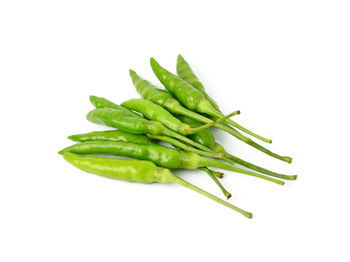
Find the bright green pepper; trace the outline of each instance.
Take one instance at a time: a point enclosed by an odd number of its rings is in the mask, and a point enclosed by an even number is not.
[[[178,54],[176,70],[177,68],[177,75],[187,82],[202,93],[203,95],[211,104],[216,110],[220,111],[219,107],[215,101],[208,95],[204,87],[204,86],[197,77],[192,70],[190,66],[180,54],[179,56]]]
[[[217,104],[207,93],[203,85],[195,74],[190,66],[181,55],[178,55],[177,62],[177,75],[188,83],[193,87],[198,90],[202,93],[206,100],[208,100],[213,107],[214,108],[218,111],[220,112],[219,106]],[[235,127],[256,138],[262,141],[269,143],[273,142],[272,141],[261,136],[247,129],[240,125],[235,122],[231,122],[230,120],[226,120]]]
[[[96,141],[113,141],[128,142],[140,144],[150,144],[152,143],[150,139],[146,136],[142,135],[137,135],[128,133],[118,130],[110,130],[106,131],[96,131],[88,133],[73,135],[69,136],[68,138],[72,140],[77,142]]]
[[[69,152],[81,154],[107,154],[130,157],[145,160],[149,160],[156,164],[156,165],[172,169],[180,168],[193,169],[197,169],[201,167],[214,167],[235,172],[257,177],[282,185],[285,182],[250,171],[232,166],[211,158],[206,158],[194,153],[182,151],[157,144],[151,144],[147,145],[122,142],[106,141],[89,141],[75,144],[60,151],[59,153]]]
[[[170,92],[184,105],[189,109],[200,113],[207,114],[215,118],[219,118],[223,116],[223,114],[214,108],[210,103],[203,95],[200,91],[194,88],[188,83],[182,79],[168,71],[159,65],[155,59],[151,58],[151,63],[152,69],[155,74],[160,81],[167,89]],[[264,147],[258,144],[253,141],[248,139],[244,136],[239,133],[235,136],[244,142],[269,155],[285,162],[290,163],[293,161],[290,157],[282,156],[272,152]],[[229,119],[225,120],[230,124],[238,128],[242,129],[242,127],[233,121]]]
[[[110,130],[106,131],[98,131],[82,134],[74,135],[67,137],[70,139],[77,142],[98,141],[107,141],[128,142],[138,144],[152,144],[152,142],[147,136],[141,135],[136,135],[128,133],[118,130]],[[214,181],[219,187],[226,197],[230,195],[225,188],[221,184],[213,175],[219,178],[223,178],[223,173],[203,168],[199,168],[208,174]],[[191,148],[185,145],[184,146],[189,151],[198,152],[193,148]],[[180,142],[174,139],[173,144],[174,145]]]
[[[145,116],[147,119],[157,121],[161,123],[168,128],[185,136],[199,132],[212,126],[219,122],[224,121],[224,119],[229,117],[233,115],[239,114],[239,111],[236,111],[227,116],[223,119],[219,119],[218,121],[213,121],[205,125],[201,125],[195,128],[191,128],[190,126],[185,123],[183,123],[178,119],[171,114],[165,109],[149,100],[143,99],[129,99],[120,105],[126,108],[138,112]]]
[[[90,96],[90,100],[94,106],[100,109],[105,109],[107,110],[97,112],[98,110],[94,112],[93,111],[88,114],[88,119],[93,122],[97,123],[101,123],[101,121],[105,124],[134,134],[140,134],[163,135],[170,136],[189,144],[202,150],[202,151],[209,152],[204,155],[215,157],[222,157],[219,155],[215,155],[212,150],[209,149],[198,143],[193,142],[192,140],[169,129],[161,123],[157,121],[148,121],[140,116],[129,110],[128,109],[113,103],[108,100],[104,98],[94,96]],[[235,113],[230,114],[216,121],[218,122],[223,121]],[[96,119],[92,116],[97,114],[99,115]],[[135,129],[135,132],[132,130]],[[103,117],[104,121],[102,121]]]
[[[122,180],[130,182],[147,183],[151,183],[155,182],[162,183],[170,183],[168,182],[176,183],[195,191],[225,206],[230,208],[249,218],[252,218],[252,214],[237,207],[207,192],[172,174],[169,169],[158,167],[153,163],[148,161],[138,160],[114,159],[102,157],[83,156],[68,152],[63,154],[64,159],[81,170],[109,178]]]
[[[183,115],[204,123],[212,123],[213,120],[201,115],[186,108],[181,105],[179,101],[174,98],[167,90],[163,90],[158,88],[148,81],[142,78],[133,70],[129,70],[130,76],[137,91],[141,96],[143,98],[151,101],[156,104],[161,106],[173,114]],[[240,137],[240,139],[243,139],[241,134],[233,128],[226,126],[220,123],[216,123],[215,127],[219,128],[227,132],[236,137]],[[250,141],[250,138],[245,138],[244,142]],[[239,115],[239,110],[235,112]]]
[[[170,130],[157,121],[149,121],[145,119],[133,116],[135,115],[127,109],[116,104],[114,108],[98,108],[89,112],[87,116],[87,119],[92,122],[98,124],[104,124],[132,134],[142,134],[161,135],[168,136],[176,138],[203,150],[202,154],[214,157],[220,158],[222,156],[219,154],[213,153],[213,151],[200,144],[194,142],[188,138],[180,135],[174,131]]]

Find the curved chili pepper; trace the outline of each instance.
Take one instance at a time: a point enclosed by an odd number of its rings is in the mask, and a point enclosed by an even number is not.
[[[221,112],[218,105],[217,104],[207,93],[204,87],[204,86],[195,74],[190,66],[184,58],[180,55],[179,56],[178,54],[176,70],[177,68],[177,75],[181,78],[187,82],[193,87],[198,90],[202,93],[206,100],[208,100],[213,107],[214,108],[218,111]],[[271,143],[273,142],[269,139],[265,138],[245,128],[237,123],[232,121],[233,120],[227,120],[230,124],[244,132],[258,139],[267,143]]]
[[[89,141],[75,144],[64,149],[59,152],[61,154],[68,152],[83,154],[107,154],[130,157],[145,160],[149,160],[159,166],[174,169],[178,168],[195,169],[202,167],[214,167],[230,171],[253,176],[273,182],[277,184],[284,185],[283,181],[272,178],[250,171],[232,166],[211,158],[206,158],[194,153],[182,151],[161,145],[155,144],[151,144],[147,145],[122,142],[106,141]]]
[[[140,144],[151,144],[152,142],[147,136],[143,135],[137,135],[124,132],[120,130],[110,130],[106,131],[96,131],[88,133],[72,135],[67,138],[69,139],[76,142],[97,141],[113,141],[128,142]]]
[[[223,156],[219,153],[220,154],[213,153],[213,151],[198,143],[194,142],[190,139],[179,134],[167,128],[159,122],[155,121],[147,120],[140,117],[136,117],[134,113],[127,109],[118,105],[114,104],[112,108],[98,108],[93,110],[88,113],[87,118],[90,121],[97,124],[104,124],[132,134],[143,134],[160,135],[169,136],[178,139],[194,146],[202,150],[203,150],[203,154],[218,158]],[[92,101],[100,100],[102,98],[92,97]]]
[[[130,110],[132,110],[142,114],[148,119],[157,121],[161,123],[168,128],[185,136],[199,132],[212,126],[219,122],[224,121],[224,119],[220,119],[217,121],[213,121],[210,123],[193,128],[187,124],[182,122],[171,114],[165,109],[149,100],[143,99],[129,99],[120,105]],[[227,118],[234,115],[239,114],[239,111],[236,111],[224,117]]]
[[[130,182],[147,183],[152,183],[156,182],[161,183],[176,183],[195,191],[227,207],[232,209],[249,218],[252,218],[252,214],[237,207],[207,192],[172,174],[169,169],[158,167],[153,163],[149,161],[139,160],[131,160],[100,157],[83,156],[68,152],[63,154],[64,159],[76,167],[84,171],[109,178],[122,180]]]
[[[200,91],[194,88],[188,83],[182,79],[175,75],[171,73],[159,65],[157,61],[153,58],[151,58],[151,63],[152,69],[155,74],[160,81],[166,88],[170,92],[175,95],[176,98],[189,109],[200,113],[207,114],[215,118],[222,117],[223,115],[221,112],[217,111],[203,95]],[[252,146],[261,151],[271,156],[286,162],[288,163],[292,163],[292,158],[278,155],[279,154],[274,153],[260,145],[242,135],[243,134],[238,133],[236,137]],[[239,128],[239,125],[228,118],[227,123]]]
[[[67,138],[77,142],[98,141],[107,141],[128,142],[138,144],[152,144],[152,142],[147,136],[141,135],[130,134],[119,130],[110,130],[106,131],[96,131],[88,133],[82,134],[72,135]],[[223,178],[223,173],[207,169],[212,173],[209,175],[208,171],[203,168],[198,168],[207,173],[219,187],[226,197],[228,197],[227,190],[222,190],[224,188],[218,180],[211,175],[213,175],[219,178]],[[187,149],[188,151],[201,153],[199,150],[199,152],[195,149],[188,146],[184,145],[183,149]],[[175,141],[171,141],[174,146],[178,145],[179,142],[175,139],[171,138]]]
[[[203,85],[198,78],[194,73],[192,69],[185,59],[180,55],[178,55],[176,67],[177,73],[178,76],[187,82],[202,93],[203,95],[211,104],[216,110],[220,111],[219,107],[215,101],[208,95]]]
[[[204,151],[212,153],[212,150],[209,149],[201,145],[202,144],[195,143],[186,137],[174,132],[166,127],[162,125],[164,123],[157,121],[158,119],[163,121],[167,123],[164,118],[165,114],[170,114],[165,109],[161,108],[154,108],[160,106],[153,104],[155,106],[150,109],[158,110],[161,109],[159,117],[156,117],[157,113],[156,112],[150,113],[149,111],[149,116],[153,118],[156,121],[148,121],[147,128],[147,132],[154,135],[152,132],[152,127],[156,124],[158,125],[157,130],[153,130],[154,131],[162,133],[164,136],[164,132],[167,132],[168,136],[171,136],[183,141]],[[129,117],[128,122],[133,115],[137,116],[136,122],[139,121],[146,121],[144,118],[128,109],[118,105],[102,97],[90,96],[90,100],[96,108],[111,108],[120,111],[120,115],[122,118],[124,114]],[[235,112],[232,113],[217,120],[207,126],[211,126],[218,122],[224,121],[226,119],[235,114]],[[197,132],[206,128],[206,126],[201,126],[196,129]],[[126,115],[126,110],[130,112]],[[132,121],[127,124],[132,125]],[[180,123],[182,121],[178,120]],[[159,131],[158,129],[162,127]],[[150,107],[153,105],[149,105]],[[148,102],[150,101],[145,100]]]

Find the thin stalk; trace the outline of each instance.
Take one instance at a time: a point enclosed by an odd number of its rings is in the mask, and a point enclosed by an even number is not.
[[[233,126],[250,135],[267,143],[272,143],[272,140],[268,139],[256,134],[253,132],[243,127],[234,121],[230,119],[227,119],[226,122]],[[207,109],[210,111],[206,112],[212,116],[212,117],[216,118],[220,118],[224,115],[219,111],[218,111],[212,107],[212,108]]]
[[[186,151],[210,157],[218,158],[222,158],[224,154],[222,153],[215,153],[213,150],[212,152],[204,151],[194,148],[183,143],[171,137],[167,136],[159,136],[147,134],[147,135],[149,138],[158,140],[166,142],[185,151]]]
[[[248,144],[257,149],[273,157],[288,163],[292,163],[292,158],[287,156],[282,156],[272,152],[266,148],[262,146],[251,140],[248,143]]]
[[[175,132],[169,129],[166,129],[166,131],[164,131],[164,135],[167,136],[169,136],[182,141],[197,148],[202,150],[203,151],[209,152],[211,153],[215,153],[214,151],[198,143],[197,143],[190,139]],[[222,155],[221,156],[222,158]]]
[[[224,163],[214,159],[201,157],[201,163],[203,166],[207,166],[214,167],[235,172],[244,174],[256,177],[275,183],[280,185],[284,185],[284,181],[283,181],[273,178],[257,173],[247,170],[243,169],[230,165]]]
[[[225,120],[231,125],[244,132],[264,142],[268,143],[272,143],[272,140],[270,139],[265,138],[255,133],[240,125],[234,121],[230,119]]]
[[[226,152],[225,153],[225,159],[228,158],[233,160],[233,162],[245,167],[271,176],[280,178],[288,180],[295,180],[297,179],[297,175],[286,175],[277,173],[266,169],[255,165],[251,163],[237,157]]]
[[[216,172],[209,169],[206,167],[203,167],[199,168],[199,169],[207,173],[217,185],[221,190],[227,199],[229,199],[231,197],[231,193],[228,192],[218,180],[215,175],[214,172]]]
[[[246,137],[233,128],[225,126],[224,124],[219,123],[214,126],[218,128],[219,128],[232,135],[244,142],[264,153],[271,156],[283,161],[289,163],[293,162],[291,158],[286,156],[281,156],[277,154],[272,152],[266,148],[258,144],[247,137]],[[201,122],[208,123],[212,121],[212,120],[197,113],[187,109],[183,107],[178,107],[174,110],[174,113],[186,116],[193,119]]]
[[[197,187],[186,181],[174,175],[169,177],[170,182],[176,183],[183,186],[195,191],[211,199],[216,202],[221,204],[229,208],[238,212],[248,218],[252,218],[252,213],[248,212],[237,207],[207,192],[202,189]]]
[[[240,114],[240,111],[238,110],[231,113],[216,120],[201,126],[196,128],[190,128],[192,129],[188,132],[186,132],[186,135],[189,135],[194,134],[213,126],[224,121],[226,121],[232,116]]]

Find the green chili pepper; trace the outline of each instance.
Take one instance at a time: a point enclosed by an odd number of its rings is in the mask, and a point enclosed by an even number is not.
[[[132,70],[129,70],[131,78],[135,87],[137,91],[141,96],[143,98],[152,101],[152,102],[161,106],[169,111],[170,113],[175,114],[183,115],[204,123],[212,123],[212,120],[193,111],[189,110],[181,105],[180,102],[175,99],[167,90],[163,90],[158,88],[148,81],[143,79]],[[234,129],[228,126],[226,126],[220,123],[216,123],[215,127],[219,128],[229,133],[234,136],[239,136],[240,134]],[[246,138],[247,142],[250,138]],[[239,114],[239,111],[236,113]]]
[[[138,144],[152,144],[152,142],[147,136],[141,135],[137,135],[126,133],[122,131],[118,130],[110,130],[108,131],[97,131],[88,133],[69,136],[68,138],[72,140],[77,142],[98,141],[111,141],[128,142]],[[215,180],[212,176],[212,174],[218,177],[218,178],[222,178],[223,177],[223,173],[211,170],[211,174],[209,175],[219,187],[223,192],[227,198],[227,192],[226,194],[223,190],[223,186],[219,183],[215,177]],[[201,170],[207,172],[205,173],[209,173],[204,170]],[[197,150],[193,151],[197,152]],[[176,139],[173,140],[177,141]]]
[[[165,109],[149,100],[143,99],[129,99],[120,105],[130,110],[132,110],[142,114],[148,119],[157,121],[161,123],[165,126],[174,131],[186,136],[190,134],[193,134],[210,127],[216,124],[219,121],[215,121],[195,128],[191,128],[188,124],[182,122],[171,114]],[[236,111],[225,117],[229,117],[240,113]],[[224,119],[220,119],[219,122],[224,121]]]
[[[96,141],[112,141],[129,142],[139,144],[150,144],[152,143],[150,139],[146,136],[142,135],[137,135],[128,133],[118,130],[109,130],[107,131],[96,131],[88,133],[72,135],[68,137],[70,139],[77,142]]]
[[[203,85],[194,73],[191,67],[190,66],[181,55],[178,55],[176,68],[178,76],[187,82],[202,93],[204,96],[211,104],[216,110],[220,111],[219,107],[215,101],[208,95]]]
[[[192,140],[203,145],[212,149],[216,152],[224,153],[225,157],[230,159],[236,163],[240,165],[258,172],[275,177],[290,180],[295,180],[297,177],[297,175],[286,175],[277,173],[258,166],[248,162],[231,154],[227,153],[222,145],[216,143],[214,135],[208,130],[205,130],[189,136]],[[200,125],[199,122],[187,117],[179,116],[179,117],[183,122],[188,124],[193,127]]]
[[[178,55],[177,62],[177,75],[181,78],[187,82],[193,87],[198,90],[202,93],[206,100],[208,100],[213,107],[218,111],[220,112],[220,110],[217,104],[207,93],[203,85],[194,73],[191,67],[190,66],[181,55]],[[272,141],[261,136],[245,128],[237,123],[233,122],[230,122],[230,120],[226,120],[231,124],[239,129],[252,136],[260,140],[268,143],[272,143]]]
[[[199,80],[192,70],[188,63],[179,54],[177,61],[177,72],[180,78],[185,81],[177,81],[172,79],[173,75],[170,76],[168,71],[161,67],[156,61],[151,59],[152,67],[157,76],[162,76],[164,83],[162,82],[165,86],[168,85],[167,89],[177,97],[186,106],[194,107],[190,109],[203,113],[209,114],[213,117],[218,117],[222,114],[214,100],[209,97],[205,90],[203,84]],[[265,142],[269,143],[273,142],[269,139],[267,139],[243,127],[232,120],[228,119],[227,122],[237,128]],[[186,97],[182,95],[187,91]],[[190,100],[192,96],[195,101]],[[189,85],[186,88],[186,81]],[[172,84],[169,86],[170,82],[171,80]],[[176,89],[180,90],[177,93]]]
[[[81,154],[107,154],[130,157],[145,160],[149,160],[155,163],[156,165],[172,169],[180,168],[193,169],[197,169],[201,167],[214,167],[235,172],[257,177],[263,179],[282,185],[285,183],[279,180],[262,175],[248,170],[242,169],[232,166],[211,158],[206,158],[194,153],[182,151],[168,147],[156,144],[151,144],[147,145],[122,142],[106,141],[89,141],[75,144],[60,151],[59,153],[69,152]]]
[[[83,156],[68,152],[63,154],[64,159],[76,167],[84,171],[109,178],[122,180],[130,182],[147,183],[151,183],[155,182],[162,183],[170,183],[168,182],[176,183],[193,190],[223,205],[232,209],[249,218],[252,218],[252,214],[237,207],[203,190],[176,176],[171,173],[169,169],[158,167],[150,161],[138,160],[114,159],[102,157],[97,157]]]
[[[119,112],[114,114],[118,115],[117,122],[120,122],[123,117],[125,116],[124,120],[126,120],[129,127],[126,131],[132,133],[130,130],[130,126],[133,127],[133,123],[146,123],[146,133],[154,134],[155,135],[160,134],[170,136],[183,141],[204,151],[211,153],[211,157],[213,152],[213,151],[205,147],[198,143],[196,143],[186,137],[179,134],[167,128],[161,123],[157,121],[148,121],[131,111],[123,107],[113,103],[110,101],[104,98],[94,96],[90,96],[90,100],[96,108],[109,108],[114,109]],[[220,122],[223,121],[235,113],[234,112],[217,120],[216,122]],[[133,121],[132,119],[134,115],[137,115]],[[123,120],[122,123],[124,125],[127,123]],[[220,157],[219,155],[215,157]]]
[[[179,134],[167,128],[160,123],[156,121],[149,121],[143,118],[135,117],[133,113],[129,110],[123,107],[114,104],[114,108],[98,108],[89,112],[87,116],[87,119],[92,122],[98,124],[104,124],[132,134],[144,134],[161,135],[170,136],[183,141],[189,144],[193,145],[202,150],[202,155],[207,155],[212,157],[221,158],[222,156],[221,154],[213,153],[213,151],[198,143],[194,142],[190,139]]]
[[[175,75],[171,73],[162,67],[151,57],[151,64],[153,71],[162,84],[168,89],[168,91],[175,95],[176,98],[189,109],[196,111],[200,113],[207,114],[215,118],[222,117],[223,115],[221,112],[217,111],[203,95],[201,92],[194,88],[188,83],[182,79]],[[274,153],[237,132],[236,137],[252,146],[261,151],[271,156],[291,164],[292,159],[289,157],[281,156],[275,153]],[[228,123],[239,128],[237,124],[228,118],[227,123]]]
[[[170,113],[186,116],[195,120],[205,123],[211,123],[212,120],[188,109],[182,106],[168,91],[164,90],[158,88],[148,81],[143,79],[139,76],[132,70],[130,70],[130,75],[138,93],[144,98],[149,100],[167,109]],[[280,156],[276,154],[256,143],[248,138],[244,136],[234,129],[226,126],[218,122],[215,126],[229,133],[242,141],[263,152],[269,155],[286,162],[291,163],[291,157],[286,157]]]

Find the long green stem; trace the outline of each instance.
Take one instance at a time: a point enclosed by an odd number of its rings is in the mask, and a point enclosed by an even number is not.
[[[203,167],[199,168],[199,169],[207,173],[217,185],[221,190],[227,199],[229,199],[231,197],[231,193],[228,192],[218,180],[215,175],[214,173],[215,172],[211,170],[206,167]]]
[[[272,143],[272,140],[270,139],[265,138],[251,131],[240,125],[234,121],[230,119],[225,120],[231,125],[248,134],[264,142],[268,143]]]
[[[287,156],[282,156],[272,152],[266,148],[262,146],[251,140],[248,143],[248,144],[257,149],[273,157],[288,163],[292,163],[292,158]]]
[[[194,134],[213,126],[224,121],[226,121],[232,116],[240,114],[240,111],[238,110],[231,113],[216,120],[196,128],[191,128],[191,130],[187,132],[186,131],[186,135],[189,135]]]
[[[248,218],[252,218],[252,213],[248,212],[237,207],[207,192],[202,189],[197,187],[186,181],[174,175],[170,177],[169,178],[170,182],[176,183],[183,186],[195,191],[219,203],[231,209],[236,211],[245,216]]]
[[[268,143],[272,143],[272,140],[264,138],[265,137],[260,136],[236,123],[236,122],[230,119],[227,119],[226,122],[235,127],[256,138]],[[224,115],[222,113],[211,106],[210,108],[206,108],[205,113],[206,113],[215,118],[220,118]]]
[[[228,158],[233,160],[233,162],[245,167],[271,176],[280,178],[288,180],[295,180],[297,179],[297,175],[286,175],[277,173],[266,169],[255,165],[251,163],[237,157],[226,152],[225,153],[225,159]]]
[[[228,129],[224,126],[222,129],[232,134],[237,138],[242,141],[257,149],[262,152],[277,159],[281,160],[285,162],[290,163],[292,162],[292,158],[287,156],[282,156],[273,152],[262,146],[258,144],[257,143],[241,134],[237,131],[235,132],[230,129]],[[227,130],[225,130],[226,128]]]
[[[284,185],[284,181],[283,181],[273,178],[257,173],[247,170],[243,169],[230,165],[224,163],[214,159],[210,158],[205,158],[203,157],[200,159],[202,167],[203,166],[207,166],[216,167],[222,169],[244,174],[260,178],[280,185]]]
[[[201,155],[217,158],[221,158],[223,157],[223,153],[216,153],[213,151],[211,152],[199,150],[185,144],[171,137],[167,136],[159,136],[147,134],[147,135],[149,138],[158,140],[166,142],[185,151],[187,151],[195,153]]]
[[[214,151],[190,139],[175,132],[169,129],[165,129],[163,135],[172,137],[174,138],[182,141],[197,148],[207,152],[214,153]]]
[[[285,156],[281,156],[277,154],[272,152],[266,148],[258,144],[247,137],[246,137],[233,128],[228,127],[220,123],[219,123],[215,125],[215,126],[234,136],[240,140],[261,151],[271,156],[291,164],[292,160],[290,157]],[[201,122],[207,123],[211,123],[212,120],[197,113],[187,109],[183,107],[178,107],[172,111],[177,114],[183,115]]]

